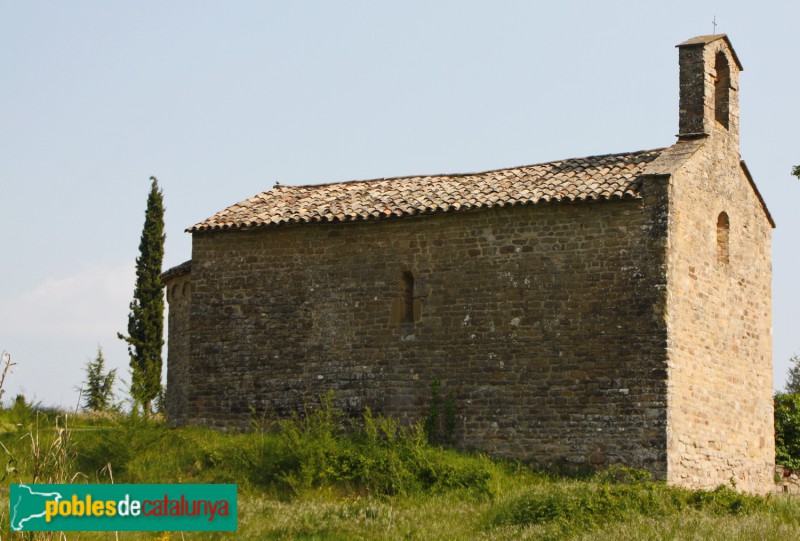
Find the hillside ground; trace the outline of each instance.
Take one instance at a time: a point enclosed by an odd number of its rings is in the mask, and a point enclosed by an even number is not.
[[[224,433],[193,427],[171,429],[162,422],[120,414],[67,414],[20,405],[0,412],[0,461],[6,471],[0,491],[0,528],[8,533],[8,488],[10,483],[236,483],[238,487],[238,531],[234,533],[148,532],[37,534],[10,534],[11,539],[123,539],[127,540],[284,539],[716,539],[728,541],[740,539],[779,540],[800,538],[800,500],[779,496],[759,497],[740,494],[731,486],[710,491],[689,491],[650,481],[646,473],[618,467],[602,472],[538,472],[521,463],[498,460],[479,454],[464,454],[429,444],[423,426],[401,428],[394,420],[366,414],[356,425],[345,421],[334,408],[324,407],[301,419],[279,422],[256,422],[244,433]]]

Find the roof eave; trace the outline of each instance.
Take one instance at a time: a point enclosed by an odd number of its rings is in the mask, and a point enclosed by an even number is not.
[[[776,225],[772,216],[766,204],[766,203],[757,187],[753,178],[744,160],[740,160],[740,164],[743,171],[749,183],[761,205],[762,208],[769,222],[773,229],[775,229]]]
[[[702,47],[717,40],[722,39],[725,41],[740,72],[741,71],[745,71],[727,35],[728,34],[715,34],[695,37],[676,45],[677,48]]]
[[[328,219],[301,221],[290,221],[253,223],[245,226],[233,223],[227,224],[204,225],[200,223],[184,231],[191,233],[200,233],[230,231],[244,231],[285,226],[302,226],[312,224],[352,224],[364,222],[377,222],[381,221],[434,215],[451,214],[494,209],[515,206],[579,203],[593,203],[623,200],[631,200],[640,199],[642,195],[628,191],[622,194],[613,194],[607,197],[589,197],[572,199],[568,197],[554,198],[542,198],[536,201],[505,202],[504,204],[452,207],[444,209],[433,209],[397,215],[393,213],[388,215],[382,214],[343,220],[335,219]],[[643,174],[636,178],[643,178],[647,176],[661,176],[657,173],[651,175]]]
[[[165,271],[161,273],[160,277],[163,283],[171,280],[191,273],[191,268],[192,260],[190,259]]]

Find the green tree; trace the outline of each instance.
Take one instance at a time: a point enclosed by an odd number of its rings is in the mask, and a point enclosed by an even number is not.
[[[793,167],[792,174],[800,178],[800,165]]]
[[[800,394],[800,357],[797,355],[793,355],[790,359],[791,366],[788,371],[788,379],[785,388],[786,393]]]
[[[88,361],[86,368],[85,395],[84,409],[92,411],[104,411],[111,407],[113,399],[113,387],[116,377],[116,368],[105,373],[105,360],[102,353],[102,349],[98,347],[96,359]]]
[[[136,283],[128,321],[128,336],[117,333],[128,345],[132,375],[130,394],[135,402],[142,406],[145,415],[151,413],[153,400],[157,398],[161,389],[164,302],[161,272],[165,241],[163,196],[155,177],[149,177],[152,183],[148,198],[144,224],[139,247],[139,256],[136,261]]]
[[[775,436],[776,462],[787,466],[793,469],[800,469],[800,394],[788,393],[775,393],[774,400]]]

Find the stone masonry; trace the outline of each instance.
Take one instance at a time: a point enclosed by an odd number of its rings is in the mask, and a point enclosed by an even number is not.
[[[738,59],[725,35],[699,37],[679,45],[681,75],[678,143],[666,149],[577,159],[476,174],[392,179],[302,187],[281,186],[224,210],[193,228],[192,261],[164,273],[170,306],[167,413],[171,423],[220,427],[246,427],[253,414],[290,415],[332,389],[337,404],[355,416],[367,407],[409,423],[424,419],[434,379],[456,396],[457,445],[544,465],[560,462],[601,467],[617,463],[645,469],[675,485],[709,488],[733,480],[740,489],[759,492],[773,491],[774,457],[771,392],[770,241],[773,222],[738,152]]]
[[[727,39],[705,40],[693,40],[680,48],[682,79],[682,120],[680,138],[698,149],[675,169],[671,177],[670,248],[668,252],[668,349],[670,368],[668,426],[668,480],[690,486],[713,486],[734,479],[743,487],[763,491],[770,485],[774,462],[774,433],[772,403],[771,269],[771,219],[739,154],[739,62]],[[683,109],[687,87],[702,89],[703,133],[698,135]],[[728,128],[715,119],[715,93],[728,92]],[[720,237],[726,227],[719,222],[727,220],[728,248],[721,254]],[[720,81],[719,72],[724,67],[729,74],[727,81]]]

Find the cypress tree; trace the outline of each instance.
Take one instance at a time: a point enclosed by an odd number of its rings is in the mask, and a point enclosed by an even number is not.
[[[139,256],[136,261],[136,283],[128,320],[128,337],[118,333],[118,337],[127,342],[132,376],[130,393],[135,402],[143,407],[144,414],[148,415],[151,411],[153,400],[157,398],[161,390],[163,331],[163,316],[164,308],[163,287],[161,272],[165,241],[163,196],[155,177],[150,177],[152,184],[148,198],[144,224],[139,247]]]

